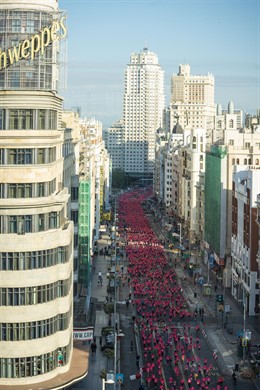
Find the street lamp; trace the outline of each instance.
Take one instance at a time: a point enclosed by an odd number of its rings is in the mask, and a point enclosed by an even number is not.
[[[178,223],[179,229],[179,242],[181,248],[182,236],[182,224],[180,223]]]

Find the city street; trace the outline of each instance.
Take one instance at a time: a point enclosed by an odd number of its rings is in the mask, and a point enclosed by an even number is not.
[[[122,271],[119,281],[117,309],[120,329],[124,336],[118,343],[120,354],[117,367],[117,373],[123,373],[124,381],[122,385],[116,384],[117,389],[137,390],[141,384],[150,389],[214,389],[232,389],[234,385],[231,374],[238,360],[236,356],[236,345],[229,343],[223,335],[223,319],[219,314],[215,318],[215,296],[205,297],[194,285],[180,262],[174,263],[171,252],[166,252],[160,241],[163,233],[159,221],[155,222],[145,216],[141,204],[148,194],[135,192],[132,196],[130,192],[119,199],[118,215],[119,227],[118,231],[121,240],[126,239],[126,247],[120,259],[119,266]],[[101,380],[98,375],[103,367],[113,371],[113,363],[104,358],[98,349],[96,356],[90,358],[88,375],[83,381],[70,389],[84,389],[101,388]],[[97,287],[98,270],[106,274],[110,259],[97,255],[95,272],[92,287],[94,294],[101,303],[105,298],[104,286]],[[257,389],[258,383],[241,377],[237,371],[237,385],[246,390]],[[106,242],[99,240],[99,248],[105,246]],[[106,389],[112,389],[114,385],[106,384]],[[137,378],[131,381],[129,377],[137,374]],[[239,316],[233,318],[239,323]],[[96,325],[94,333],[98,336]],[[98,387],[93,387],[95,383],[99,383]],[[193,291],[197,293],[196,299]],[[127,298],[130,303],[126,305]]]

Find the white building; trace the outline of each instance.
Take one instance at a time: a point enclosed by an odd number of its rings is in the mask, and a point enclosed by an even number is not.
[[[200,176],[205,170],[206,135],[206,129],[196,128],[184,135],[184,146],[181,150],[180,156],[179,177],[179,208],[178,213],[184,224],[183,231],[186,230],[188,238],[192,241],[196,241],[196,231],[198,222],[197,205],[197,184],[200,180]]]
[[[68,220],[69,198],[68,188],[73,160],[73,138],[71,130],[63,127],[61,117],[63,101],[57,90],[59,80],[58,53],[60,45],[66,34],[66,19],[58,9],[58,2],[54,0],[35,1],[31,0],[22,1],[4,0],[0,2],[0,46],[2,50],[0,58],[0,143],[1,153],[0,192],[1,196],[0,219],[0,278],[0,387],[7,385],[17,389],[21,385],[29,389],[32,384],[52,379],[69,370],[72,357],[73,339],[73,223]],[[21,58],[14,60],[10,53],[15,51],[15,47],[21,48]],[[36,40],[40,44],[40,34],[44,30],[44,38],[37,50],[35,44]],[[51,42],[47,39],[51,34],[52,25],[56,33]]]
[[[125,172],[131,176],[152,178],[154,168],[156,131],[162,124],[162,117],[164,105],[164,74],[159,64],[157,55],[145,48],[139,53],[134,53],[131,55],[130,62],[127,66],[125,77],[124,108],[123,116],[124,124],[125,163]]]
[[[219,142],[222,143],[225,137],[225,132],[231,130],[237,130],[242,129],[243,125],[243,114],[242,110],[235,110],[234,104],[231,100],[228,105],[228,110],[222,110],[222,106],[219,104],[217,105],[216,114],[214,120],[214,128],[212,132],[211,139],[211,143]]]
[[[166,133],[162,128],[158,128],[156,134],[155,157],[154,173],[153,182],[153,190],[156,197],[159,202],[163,202],[164,198],[165,186],[164,180],[165,162],[164,150],[168,142],[167,138]]]
[[[171,81],[171,98],[170,109],[171,113],[170,122],[171,130],[178,121],[182,128],[203,128],[209,130],[213,128],[215,111],[214,94],[214,76],[210,74],[206,75],[191,75],[190,70],[190,65],[186,64],[179,65],[179,72],[173,75]]]
[[[124,130],[123,121],[121,118],[120,120],[114,123],[111,127],[106,130],[104,137],[105,144],[110,156],[112,163],[112,169],[119,169],[124,170],[125,166],[125,161],[124,159],[125,155],[124,134]]]
[[[92,238],[96,241],[99,237],[99,229],[102,213],[108,205],[110,192],[110,161],[108,153],[105,147],[105,143],[102,137],[102,123],[94,118],[90,119],[86,118],[82,120],[82,131],[83,139],[82,146],[84,150],[85,161],[89,160],[90,165],[94,155],[94,166],[91,166],[89,172],[91,172],[94,178],[95,204],[95,208],[91,210],[91,227],[93,227],[94,237]],[[90,190],[93,191],[93,184]],[[93,183],[92,177],[91,182]]]
[[[259,285],[257,285],[258,267],[257,260],[259,233],[256,219],[257,217],[257,209],[256,204],[257,200],[257,196],[260,192],[260,169],[251,169],[241,166],[236,166],[234,170],[233,179],[232,202],[232,233],[231,244],[232,266],[232,279],[231,290],[232,294],[245,308],[249,315],[255,315],[255,311],[259,306]]]

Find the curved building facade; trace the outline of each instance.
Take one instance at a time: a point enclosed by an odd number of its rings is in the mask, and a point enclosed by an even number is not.
[[[66,36],[66,17],[58,8],[58,2],[54,0],[2,0],[0,4],[0,155],[1,162],[0,179],[0,360],[0,387],[4,385],[16,386],[45,381],[69,370],[72,354],[73,314],[73,223],[67,219],[69,194],[64,182],[65,148],[65,135],[61,123],[62,99],[58,94],[59,71],[58,58],[60,43]]]

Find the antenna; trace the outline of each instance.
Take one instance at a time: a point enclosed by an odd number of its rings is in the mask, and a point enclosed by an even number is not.
[[[148,51],[147,41],[145,41],[144,51]]]

